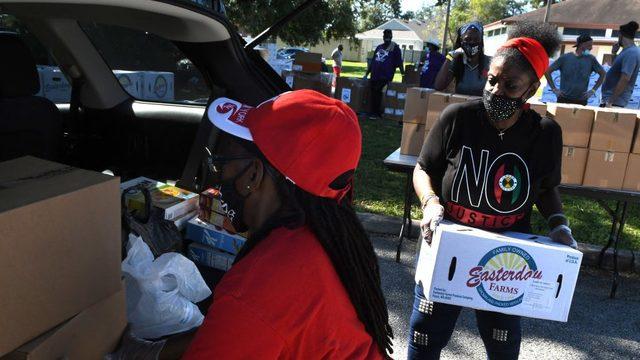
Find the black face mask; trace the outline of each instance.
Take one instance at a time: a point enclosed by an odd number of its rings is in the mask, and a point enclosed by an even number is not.
[[[465,53],[467,57],[471,57],[476,55],[479,53],[480,49],[480,45],[478,44],[462,44],[462,48]]]
[[[246,196],[241,195],[236,189],[235,183],[249,168],[253,164],[249,164],[237,175],[233,178],[225,181],[221,181],[218,187],[220,194],[220,199],[224,212],[231,222],[236,232],[242,233],[247,231],[248,227],[243,219]]]
[[[485,89],[483,92],[483,101],[489,120],[495,123],[500,123],[510,118],[517,110],[521,109],[525,102],[522,98],[512,98],[502,95],[496,95]]]

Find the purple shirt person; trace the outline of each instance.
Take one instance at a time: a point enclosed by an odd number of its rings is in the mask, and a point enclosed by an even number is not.
[[[379,117],[381,113],[381,108],[382,90],[388,83],[392,81],[395,74],[395,69],[399,67],[401,75],[404,75],[404,70],[401,51],[398,45],[392,41],[392,31],[386,28],[383,32],[383,44],[379,45],[376,49],[364,77],[366,79],[370,73],[372,74],[370,83],[371,93],[371,107],[370,111],[372,116]]]
[[[427,43],[427,51],[424,55],[424,59],[421,63],[420,74],[420,87],[427,88],[434,88],[435,79],[440,69],[445,61],[445,56],[439,52],[439,44],[435,41],[431,41]]]

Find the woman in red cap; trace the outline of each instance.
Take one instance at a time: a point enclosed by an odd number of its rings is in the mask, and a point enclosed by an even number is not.
[[[491,61],[482,100],[452,105],[445,109],[426,139],[414,175],[414,186],[425,213],[421,224],[426,245],[430,243],[432,233],[442,218],[461,224],[496,232],[508,231],[531,232],[530,217],[534,203],[546,219],[551,230],[549,235],[554,241],[572,246],[576,245],[565,217],[557,188],[561,178],[562,133],[559,125],[550,119],[541,117],[526,106],[526,101],[535,94],[549,63],[549,57],[559,48],[560,40],[556,27],[540,23],[519,23],[510,32],[508,41],[499,49]],[[461,307],[428,301],[424,296],[425,290],[420,283],[416,284],[414,306],[410,322],[409,347],[409,359],[437,359],[451,337]],[[489,359],[518,359],[521,337],[520,317],[478,310],[476,314],[478,328]]]
[[[309,90],[287,92],[254,108],[229,99],[218,99],[208,108],[208,117],[222,132],[209,163],[228,215],[237,231],[249,231],[249,239],[237,257],[234,265],[215,289],[213,301],[205,320],[186,354],[185,359],[316,359],[384,359],[391,350],[392,331],[388,322],[388,314],[381,288],[377,259],[370,241],[350,204],[353,176],[361,153],[361,132],[354,112],[341,102]]]

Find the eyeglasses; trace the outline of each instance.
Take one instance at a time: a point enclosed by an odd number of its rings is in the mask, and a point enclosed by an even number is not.
[[[222,170],[224,165],[231,161],[238,160],[246,160],[253,159],[253,156],[228,156],[230,157],[225,156],[213,155],[209,149],[205,146],[205,150],[207,154],[207,166],[210,172],[219,177],[222,175]]]

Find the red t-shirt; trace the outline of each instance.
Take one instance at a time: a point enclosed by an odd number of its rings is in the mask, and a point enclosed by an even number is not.
[[[383,358],[372,338],[365,330],[329,258],[313,233],[307,227],[290,230],[282,228],[274,230],[224,276],[214,293],[214,299],[208,314],[186,354],[184,359],[247,359],[251,358],[270,359],[341,359],[379,359]]]

